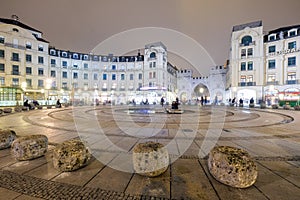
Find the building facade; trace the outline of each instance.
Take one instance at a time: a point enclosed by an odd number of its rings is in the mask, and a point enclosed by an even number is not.
[[[252,97],[257,103],[264,102],[269,105],[276,104],[282,105],[287,104],[295,105],[299,101],[300,81],[300,25],[284,27],[273,30],[266,33],[263,29],[262,20],[250,23],[234,26],[231,34],[230,65],[227,77],[227,99],[237,97],[238,99],[243,98],[247,103]]]
[[[23,104],[24,99],[37,100],[41,105],[51,104],[55,104],[59,98],[63,103],[68,102],[76,104],[113,103],[111,104],[126,104],[133,102],[140,104],[147,102],[150,104],[158,104],[163,96],[165,101],[170,103],[178,97],[183,102],[197,102],[203,97],[207,98],[207,103],[220,102],[225,102],[226,74],[228,69],[223,66],[212,67],[208,76],[198,77],[193,77],[193,71],[190,69],[178,69],[168,62],[167,48],[163,43],[157,42],[145,45],[142,54],[139,50],[136,55],[117,56],[112,54],[104,55],[98,55],[62,50],[49,45],[49,42],[44,39],[42,32],[26,25],[22,23],[17,19],[6,19],[0,18],[0,106],[11,106]]]

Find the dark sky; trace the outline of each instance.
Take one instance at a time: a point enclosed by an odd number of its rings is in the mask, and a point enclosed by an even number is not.
[[[144,27],[161,27],[175,30],[183,33],[194,39],[204,47],[214,60],[216,64],[223,64],[228,57],[229,53],[229,44],[232,26],[258,20],[263,20],[264,30],[267,31],[281,27],[291,25],[300,24],[300,0],[203,0],[96,0],[1,0],[0,17],[5,18],[10,18],[12,14],[19,15],[20,21],[43,32],[46,40],[50,41],[50,45],[56,46],[56,48],[88,53],[99,43],[113,35],[130,29]]]

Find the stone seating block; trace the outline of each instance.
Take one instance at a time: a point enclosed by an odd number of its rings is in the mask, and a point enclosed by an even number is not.
[[[5,149],[11,147],[12,142],[16,139],[16,133],[12,130],[0,130],[0,150],[3,149]]]
[[[291,108],[291,106],[289,105],[284,105],[283,108],[285,110],[290,110]]]
[[[53,164],[56,169],[60,171],[66,172],[67,171],[73,171],[78,169],[87,165],[91,158],[91,154],[88,149],[81,140],[71,140],[69,141],[64,142],[56,147],[53,151]]]
[[[4,108],[3,111],[5,113],[12,113],[12,108]]]
[[[0,108],[0,114],[4,113],[3,112],[2,108],[1,110]]]
[[[47,108],[48,109],[52,109],[52,105],[48,105]]]
[[[29,107],[23,106],[22,109],[24,111],[28,111],[29,109]]]
[[[28,160],[40,157],[44,155],[47,151],[48,147],[48,138],[44,135],[30,135],[28,136],[20,137],[15,140],[12,144],[11,149],[12,155],[18,160]]]
[[[254,108],[256,106],[253,104],[254,103],[250,104],[249,105],[250,108]]]
[[[42,105],[38,105],[37,108],[39,109],[43,109],[43,106]]]
[[[273,104],[272,107],[272,109],[278,109],[279,108],[277,104]]]
[[[167,150],[162,144],[153,142],[148,142],[144,143],[140,143],[135,146],[133,150],[133,165],[135,172],[141,175],[152,177],[158,176],[165,172],[167,170],[169,163],[169,155]]]
[[[20,106],[16,106],[14,109],[15,112],[21,112],[22,111],[22,107]]]
[[[211,151],[209,155],[208,162],[208,167],[211,174],[215,179],[222,183],[233,187],[240,188],[245,188],[249,187],[254,184],[257,178],[258,173],[256,164],[254,162],[246,151],[234,147],[224,146],[217,146],[219,147],[214,147]]]
[[[294,109],[298,111],[299,109],[300,111],[300,106],[298,105],[296,105],[295,104]]]

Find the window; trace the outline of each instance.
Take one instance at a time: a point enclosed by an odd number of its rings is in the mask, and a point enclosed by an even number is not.
[[[0,50],[0,58],[4,58],[5,56],[5,51],[4,50]]]
[[[156,58],[156,54],[157,53],[153,52],[150,54],[150,58]]]
[[[103,80],[107,80],[107,74],[103,74],[102,80],[103,78]]]
[[[65,78],[67,78],[67,72],[65,71],[62,72],[62,77]]]
[[[67,58],[68,56],[69,55],[65,52],[62,52],[62,57],[63,57]]]
[[[139,77],[138,75],[140,81],[141,79],[142,81],[142,73],[139,73]]]
[[[52,70],[51,69],[50,76],[52,77],[56,77],[56,71]]]
[[[125,80],[125,74],[121,74],[121,80]]]
[[[51,66],[55,66],[56,64],[56,60],[54,59],[52,59],[50,60]]]
[[[62,82],[62,88],[66,89],[67,87],[67,82]],[[75,84],[74,83],[74,85],[75,85]]]
[[[269,76],[268,74],[267,81],[268,82],[275,82],[276,80],[276,76],[274,74],[270,74]]]
[[[287,75],[287,84],[296,84],[296,72],[289,72]]]
[[[0,37],[0,43],[4,44],[5,42],[5,38],[1,36]]]
[[[241,64],[241,71],[245,71],[246,69],[246,64],[247,63],[243,62]]]
[[[38,45],[38,51],[44,51],[44,49],[43,45]]]
[[[249,71],[253,70],[253,63],[254,62],[250,61],[248,63],[248,69]]]
[[[149,72],[149,79],[152,79],[152,72]]]
[[[247,52],[247,56],[253,56],[253,48],[248,48]]]
[[[19,61],[19,54],[17,53],[12,53],[12,61]]]
[[[88,74],[86,73],[84,73],[84,80],[87,80],[88,78]]]
[[[246,49],[242,49],[241,52],[241,58],[245,58],[246,56]]]
[[[44,62],[44,57],[38,56],[38,64],[43,64]]]
[[[289,42],[288,45],[288,49],[296,49],[296,41],[292,41],[294,42]]]
[[[156,62],[153,62],[153,68],[157,67],[156,66]]]
[[[276,61],[274,60],[269,60],[268,63],[268,68],[271,69],[275,69],[276,67]]]
[[[296,57],[289,57],[288,60],[288,66],[295,66],[296,64]]]
[[[19,66],[17,65],[13,65],[12,68],[12,74],[15,75],[19,75]]]
[[[43,76],[44,74],[44,69],[42,68],[38,68],[38,74],[39,76]]]
[[[5,65],[2,63],[0,63],[0,72],[4,72],[5,70]]]
[[[73,72],[73,79],[78,79],[78,73],[77,72]]]
[[[276,38],[276,36],[272,34],[273,35],[269,35],[269,41],[274,41]]]
[[[67,67],[67,61],[62,61],[62,65],[63,67]]]
[[[73,64],[74,69],[75,68],[78,68],[78,64]]]
[[[274,53],[276,50],[276,46],[274,44],[273,46],[269,46],[269,51],[267,52],[271,53]]]
[[[26,42],[25,48],[26,46],[27,49],[31,49],[32,47],[31,43],[30,42]]]
[[[112,80],[116,80],[116,74],[112,74]]]
[[[111,66],[112,70],[116,70],[116,65],[113,65]]]
[[[5,85],[5,77],[0,77],[0,85]]]
[[[153,76],[152,74],[153,78],[156,78],[156,72],[153,72]]]
[[[26,54],[26,62],[32,62],[32,55]]]
[[[73,87],[74,89],[78,88],[78,83],[73,83]]]
[[[12,81],[12,85],[15,86],[19,86],[19,78],[13,78]]]
[[[130,74],[130,80],[133,80],[134,79],[134,75],[132,74]]]
[[[254,76],[251,75],[247,76],[247,82],[253,82],[253,77]]]
[[[95,73],[94,76],[94,80],[98,80],[98,74]]]
[[[244,36],[241,41],[242,45],[245,46],[249,46],[252,42],[252,37],[248,35],[246,36]]]
[[[30,79],[26,79],[26,86],[28,87],[32,87],[32,80]]]
[[[39,88],[44,87],[44,80],[38,80],[38,87],[41,87]]]
[[[88,63],[84,63],[84,69],[88,69]]]
[[[289,33],[289,37],[296,36],[296,31],[290,31]]]
[[[31,75],[32,73],[32,68],[30,67],[26,67],[26,73],[27,75]]]

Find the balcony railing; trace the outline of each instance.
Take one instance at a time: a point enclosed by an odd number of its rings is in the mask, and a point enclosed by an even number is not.
[[[256,82],[240,82],[239,81],[238,86],[244,87],[242,86],[256,86]]]
[[[21,62],[19,61],[21,61],[20,58],[11,57],[11,61]]]
[[[288,80],[287,79],[286,84],[290,85],[291,84],[298,84],[298,80]]]
[[[20,72],[18,71],[12,71],[11,74],[14,75],[20,75]]]
[[[270,82],[266,82],[266,85],[279,85],[279,81],[268,81]]]

